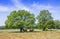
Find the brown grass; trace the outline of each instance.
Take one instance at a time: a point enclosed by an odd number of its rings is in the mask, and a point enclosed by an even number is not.
[[[11,33],[13,30],[12,31],[6,30],[0,30],[0,39],[60,39],[60,31],[46,31],[34,32],[27,32],[21,33],[17,32],[19,33],[13,33],[15,32]],[[9,32],[10,32],[10,33],[9,34]]]

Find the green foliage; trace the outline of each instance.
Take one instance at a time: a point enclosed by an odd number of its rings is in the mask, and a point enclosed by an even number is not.
[[[6,22],[5,23],[7,28],[16,27],[17,28],[26,27],[30,27],[34,26],[35,22],[34,14],[31,14],[30,12],[23,10],[19,10],[17,11],[12,11],[8,17],[7,18]]]
[[[56,29],[60,29],[60,21],[58,20],[54,20],[54,28]]]
[[[6,28],[28,28],[32,29],[37,28],[45,30],[52,29],[52,28],[55,29],[60,29],[60,21],[56,20],[53,20],[53,17],[52,17],[50,12],[48,10],[44,10],[40,11],[39,15],[37,16],[37,20],[38,20],[37,24],[35,24],[35,20],[36,22],[34,14],[31,14],[30,12],[23,10],[19,10],[17,11],[12,11],[8,17],[7,15],[7,19],[5,23]]]
[[[5,26],[0,26],[0,29],[5,29]]]
[[[41,13],[37,16],[38,24],[37,24],[41,29],[46,30],[44,29],[48,28],[48,26],[52,26],[52,22],[51,22],[53,19],[50,12],[47,10],[42,10],[42,11],[39,12]]]

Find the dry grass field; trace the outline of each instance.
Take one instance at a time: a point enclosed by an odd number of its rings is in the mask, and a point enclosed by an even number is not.
[[[60,39],[60,30],[52,31],[40,31],[38,32],[39,31],[35,32],[21,32],[23,33],[19,32],[21,33],[17,32],[20,30],[0,30],[0,39]]]

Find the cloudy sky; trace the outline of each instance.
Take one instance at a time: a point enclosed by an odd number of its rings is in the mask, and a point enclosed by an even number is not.
[[[0,0],[0,26],[4,25],[5,21],[6,20],[8,15],[9,15],[11,11],[16,10],[24,9],[30,11],[32,14],[33,12],[35,16],[37,16],[41,10],[46,9],[44,10],[48,10],[52,13],[52,17],[57,20],[60,20],[60,0]]]

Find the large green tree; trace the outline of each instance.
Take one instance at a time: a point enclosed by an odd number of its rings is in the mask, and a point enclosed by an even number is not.
[[[24,30],[23,29],[23,28],[28,27],[32,28],[33,25],[34,27],[35,21],[34,14],[32,14],[29,12],[25,10],[19,10],[17,11],[12,11],[8,17],[7,18],[7,19],[5,23],[7,28],[20,28],[20,31]]]
[[[54,26],[52,25],[53,23],[53,19],[50,12],[47,10],[43,10],[41,11],[40,12],[40,13],[37,17],[38,22],[37,25],[38,26],[42,29],[45,30],[49,27],[47,26]]]

